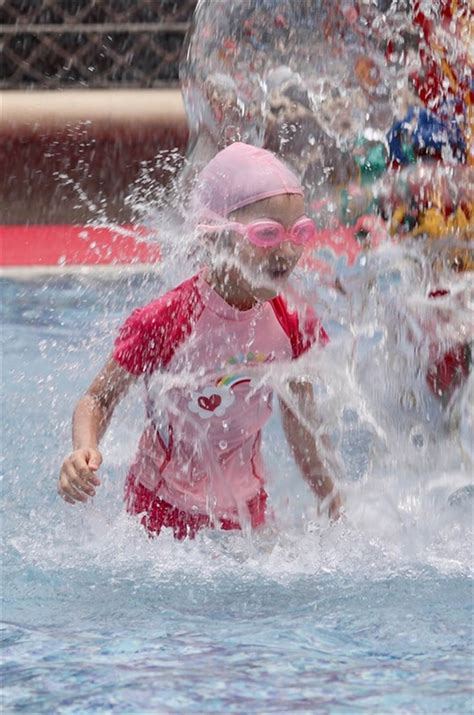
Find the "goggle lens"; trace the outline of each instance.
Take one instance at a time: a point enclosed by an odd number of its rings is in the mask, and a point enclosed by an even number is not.
[[[314,239],[315,235],[315,226],[312,220],[308,218],[303,218],[294,225],[292,232],[292,237],[295,242],[301,244],[305,244],[309,242]]]
[[[249,240],[262,246],[266,245],[271,246],[276,245],[284,240],[285,234],[283,227],[277,223],[263,222],[259,224],[250,225],[248,235]]]

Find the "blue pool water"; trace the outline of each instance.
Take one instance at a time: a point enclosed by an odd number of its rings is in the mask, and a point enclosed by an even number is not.
[[[129,310],[157,293],[156,279],[131,278],[107,282],[89,279],[68,278],[20,282],[3,280],[3,377],[4,387],[2,493],[3,521],[3,713],[76,713],[472,713],[472,513],[469,505],[447,506],[446,494],[467,479],[462,470],[432,474],[373,475],[348,487],[348,522],[330,528],[311,519],[311,498],[278,445],[280,433],[276,420],[271,426],[273,464],[272,501],[277,517],[276,526],[250,540],[241,534],[205,533],[191,543],[176,543],[166,534],[155,541],[148,540],[137,523],[123,513],[121,498],[122,483],[140,431],[141,411],[139,390],[132,393],[118,411],[104,445],[103,487],[92,505],[71,508],[56,497],[55,485],[60,463],[69,449],[70,418],[73,404],[108,354],[114,329]]]

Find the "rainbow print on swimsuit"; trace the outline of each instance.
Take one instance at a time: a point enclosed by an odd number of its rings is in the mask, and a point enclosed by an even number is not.
[[[226,365],[233,366],[241,365],[250,366],[255,366],[266,363],[272,362],[274,359],[273,351],[267,355],[258,351],[254,352],[250,351],[245,354],[241,353],[235,356],[230,357],[226,362]],[[219,387],[227,387],[231,389],[237,385],[251,382],[251,377],[241,373],[233,373],[231,374],[225,375],[217,379],[215,384]]]

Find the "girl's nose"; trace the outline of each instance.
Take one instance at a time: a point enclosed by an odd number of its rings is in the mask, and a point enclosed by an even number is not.
[[[273,255],[281,260],[293,260],[300,252],[300,247],[292,241],[285,241],[277,246]]]

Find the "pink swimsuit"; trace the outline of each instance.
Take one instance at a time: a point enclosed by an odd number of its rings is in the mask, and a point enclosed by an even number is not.
[[[272,392],[263,379],[260,385],[258,367],[266,363],[295,359],[317,341],[323,344],[328,340],[326,334],[309,308],[291,314],[281,296],[246,311],[238,311],[227,304],[205,281],[201,273],[130,316],[122,327],[115,344],[114,359],[125,369],[135,375],[145,375],[147,424],[127,480],[127,504],[132,513],[145,513],[144,522],[149,531],[158,533],[162,526],[171,526],[179,538],[192,534],[202,526],[219,526],[223,528],[239,528],[244,522],[255,526],[263,522],[265,509],[264,472],[260,449],[261,431],[271,415]]]

